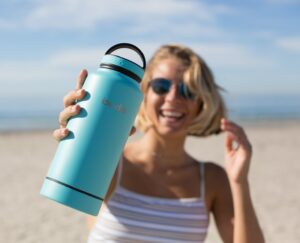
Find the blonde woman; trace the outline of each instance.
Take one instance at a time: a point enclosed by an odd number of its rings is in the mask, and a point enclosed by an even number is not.
[[[142,138],[127,144],[112,182],[104,204],[97,218],[90,218],[89,223],[91,230],[88,243],[103,242],[166,242],[175,243],[204,242],[209,224],[209,214],[213,214],[221,239],[226,243],[262,243],[264,239],[253,207],[249,190],[248,173],[252,151],[251,146],[243,129],[233,122],[226,119],[226,112],[225,105],[220,94],[220,87],[216,84],[209,68],[203,60],[189,48],[179,45],[165,45],[160,48],[149,62],[141,86],[144,95],[144,99],[136,120],[136,125],[143,133]],[[221,132],[226,132],[225,143],[226,152],[224,169],[212,162],[198,161],[187,153],[184,148],[186,138],[190,135],[204,137]],[[54,131],[54,137],[59,140],[65,137],[69,133],[66,128],[67,120],[80,112],[80,107],[74,104],[75,99],[82,99],[86,92],[81,88],[88,73],[84,69],[79,76],[76,89],[68,94],[64,100],[65,108],[60,115],[61,128]]]

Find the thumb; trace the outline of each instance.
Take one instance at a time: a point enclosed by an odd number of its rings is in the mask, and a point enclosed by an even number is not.
[[[226,135],[225,140],[225,146],[226,152],[231,152],[233,150],[234,136],[232,133],[228,132]]]

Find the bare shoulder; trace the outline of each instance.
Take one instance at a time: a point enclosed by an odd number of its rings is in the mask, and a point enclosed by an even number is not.
[[[205,162],[205,171],[207,175],[208,179],[210,179],[216,183],[221,182],[225,180],[227,180],[227,175],[225,169],[221,166],[213,162]]]
[[[137,148],[139,148],[138,144],[139,145],[138,141],[131,141],[133,142],[128,142],[125,147],[123,153],[123,157],[127,163],[135,163],[136,159],[141,151]]]
[[[217,198],[218,198],[230,195],[230,187],[227,175],[225,169],[221,166],[215,163],[211,162],[205,162],[205,174],[206,190],[207,204],[212,208]]]
[[[225,170],[223,167],[215,163],[211,162],[206,162],[205,165],[205,170],[207,183],[211,186],[214,191],[223,191],[226,186],[226,189],[229,185],[229,183],[226,171]]]

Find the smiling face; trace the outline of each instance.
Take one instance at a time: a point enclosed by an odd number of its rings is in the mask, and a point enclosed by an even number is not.
[[[153,124],[152,129],[162,136],[179,136],[177,135],[185,136],[189,125],[199,112],[199,106],[195,100],[185,98],[180,95],[179,84],[183,82],[183,78],[186,68],[180,60],[174,57],[170,57],[160,61],[152,71],[152,79],[163,78],[171,81],[171,87],[168,93],[162,94],[157,94],[150,86],[148,89],[145,96],[145,111]]]
[[[140,88],[144,95],[144,99],[141,106],[135,121],[135,126],[145,133],[150,130],[156,131],[160,134],[170,135],[179,134],[198,136],[202,137],[220,133],[220,119],[226,117],[226,107],[221,94],[222,88],[216,84],[213,74],[209,67],[201,57],[191,49],[182,45],[174,44],[162,45],[149,60]],[[182,85],[182,80],[187,85]],[[151,89],[154,87],[155,92]]]

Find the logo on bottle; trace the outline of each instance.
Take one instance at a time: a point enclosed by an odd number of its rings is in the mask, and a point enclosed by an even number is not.
[[[122,113],[126,113],[126,108],[121,104],[114,104],[109,100],[105,98],[102,100],[102,104],[104,104],[104,105],[117,111],[118,112]]]

